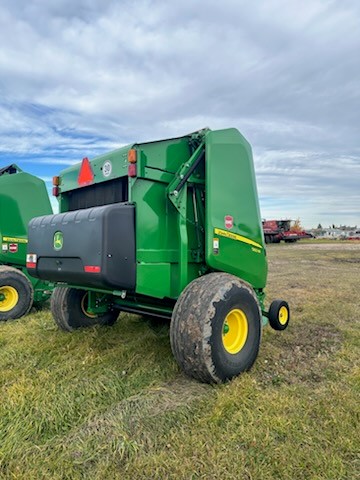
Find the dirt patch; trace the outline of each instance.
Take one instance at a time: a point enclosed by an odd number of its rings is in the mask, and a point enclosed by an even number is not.
[[[315,325],[306,323],[299,325],[291,325],[291,331],[292,335],[290,339],[287,339],[283,336],[275,333],[270,342],[271,356],[271,360],[264,359],[264,370],[260,372],[259,383],[264,386],[285,383],[289,384],[308,383],[317,383],[323,380],[326,376],[326,368],[328,368],[331,362],[330,360],[341,347],[342,335],[340,331],[332,324]]]
[[[140,443],[144,449],[151,447],[153,440],[153,432],[156,428],[157,423],[161,423],[164,416],[170,412],[177,413],[182,410],[186,411],[194,401],[199,400],[205,396],[210,394],[213,389],[210,385],[202,384],[182,376],[170,383],[157,387],[150,388],[140,394],[125,399],[113,406],[107,411],[90,419],[71,433],[67,440],[79,447],[72,452],[71,457],[84,463],[89,456],[93,462],[99,453],[95,451],[89,454],[93,448],[94,439],[100,444],[113,443],[122,460],[137,450]]]
[[[333,260],[334,262],[347,263],[355,264],[360,263],[360,258],[334,258]]]

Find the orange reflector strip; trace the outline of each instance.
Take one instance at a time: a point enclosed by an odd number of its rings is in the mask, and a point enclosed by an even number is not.
[[[134,149],[130,149],[128,152],[128,162],[131,163],[136,163],[137,161],[137,151]]]
[[[59,186],[60,182],[60,177],[58,176],[53,176],[53,182],[52,182],[54,186]]]
[[[27,268],[36,268],[36,263],[32,262],[27,262],[26,265]]]
[[[92,183],[94,179],[94,176],[92,168],[89,160],[86,156],[82,161],[82,163],[79,174],[78,179],[78,183],[81,187],[82,186],[88,185]]]
[[[88,273],[100,273],[101,271],[101,267],[99,266],[84,266],[84,271]]]

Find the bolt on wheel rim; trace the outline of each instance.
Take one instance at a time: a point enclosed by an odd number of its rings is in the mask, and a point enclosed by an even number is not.
[[[14,287],[10,286],[2,286],[4,287],[0,287],[0,311],[2,312],[6,312],[12,310],[16,305],[18,303],[19,297],[17,290]]]
[[[288,309],[284,306],[282,306],[279,311],[279,321],[281,325],[285,325],[287,323],[288,319]]]
[[[227,315],[224,322],[223,326],[222,339],[224,347],[227,352],[231,354],[236,354],[241,351],[245,344],[248,336],[248,323],[247,318],[245,314],[242,310],[238,309],[232,309]]]

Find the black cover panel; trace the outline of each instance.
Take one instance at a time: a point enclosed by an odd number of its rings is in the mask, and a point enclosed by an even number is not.
[[[74,285],[105,288],[134,290],[136,283],[135,206],[123,203],[102,206],[35,218],[29,222],[28,253],[37,254],[37,264],[35,269],[27,269],[32,276],[53,281],[67,282]],[[56,232],[61,232],[63,236],[63,247],[58,252],[54,248],[54,236]],[[86,272],[84,267],[100,267],[100,272]]]
[[[107,181],[69,191],[62,194],[68,201],[68,205],[67,209],[71,211],[98,206],[121,202],[128,202],[128,177],[122,177],[120,178]]]

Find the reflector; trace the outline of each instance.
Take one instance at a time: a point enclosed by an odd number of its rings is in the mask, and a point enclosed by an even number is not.
[[[128,176],[131,177],[136,177],[137,175],[137,167],[135,163],[130,163],[128,167]]]
[[[79,174],[78,179],[78,184],[81,186],[89,185],[89,184],[93,183],[94,177],[93,171],[89,160],[86,156],[82,161],[82,163]]]
[[[130,149],[128,152],[128,162],[131,163],[136,163],[137,159],[137,151],[134,149]]]
[[[99,266],[93,266],[87,265],[85,266],[84,267],[84,271],[88,273],[100,273],[101,271],[101,267]]]

